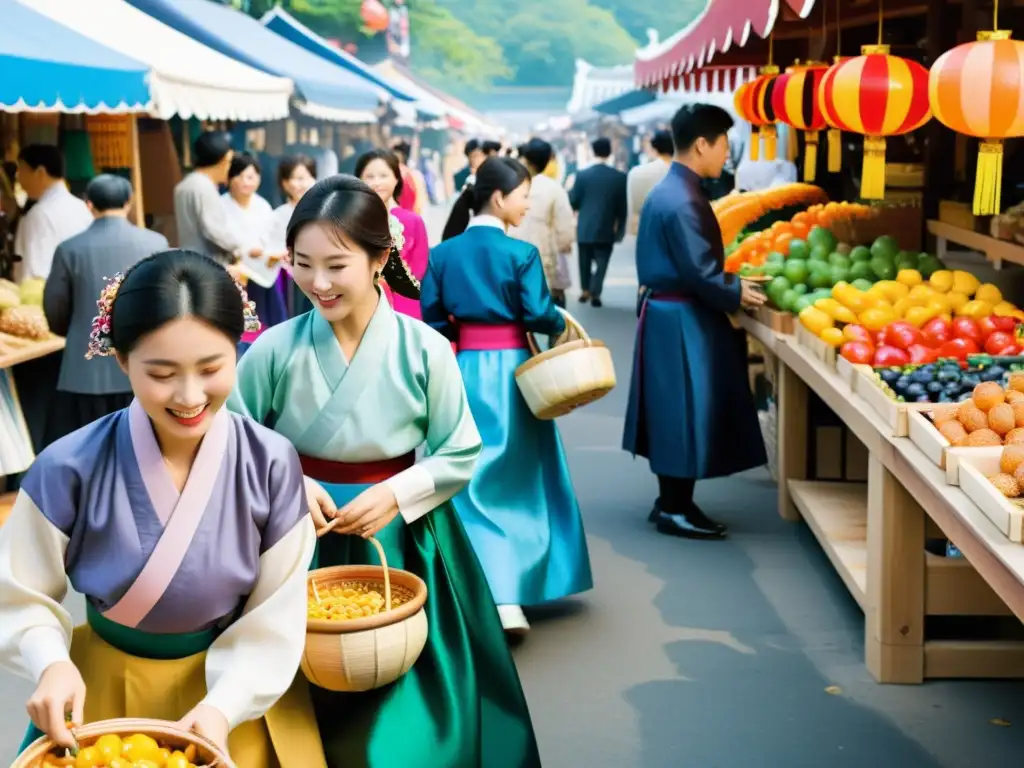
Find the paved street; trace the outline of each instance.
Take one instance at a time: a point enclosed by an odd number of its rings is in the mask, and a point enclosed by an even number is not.
[[[1024,745],[1024,683],[947,682],[915,686],[878,686],[863,665],[863,617],[805,526],[782,522],[775,511],[775,488],[764,470],[698,485],[698,501],[710,515],[731,525],[732,537],[723,542],[690,542],[655,535],[645,520],[656,489],[645,462],[633,460],[619,448],[631,356],[636,289],[631,248],[625,243],[614,255],[603,309],[579,306],[572,297],[569,310],[614,351],[620,385],[611,395],[560,422],[586,524],[596,583],[594,592],[533,614],[534,632],[515,652],[548,768],[913,768],[1018,765]],[[0,673],[0,758],[12,752],[22,732],[28,685]],[[82,619],[81,598],[70,599],[76,618]],[[434,231],[442,214],[434,212],[429,223]],[[1004,728],[990,723],[996,717],[1011,724]]]

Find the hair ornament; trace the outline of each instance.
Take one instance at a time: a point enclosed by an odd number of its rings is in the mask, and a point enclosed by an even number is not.
[[[89,344],[85,355],[86,359],[113,355],[111,331],[111,312],[115,298],[125,275],[119,272],[111,279],[103,289],[97,302],[98,313],[92,322]]]
[[[244,324],[244,331],[252,333],[259,331],[262,326],[256,312],[255,303],[249,299],[247,292],[240,281],[232,277],[240,293],[242,305]]]
[[[392,246],[397,252],[401,253],[405,245],[404,230],[404,226],[400,220],[390,212],[389,215],[389,230],[392,240]]]
[[[92,323],[89,344],[85,355],[86,359],[110,356],[114,354],[111,331],[112,325],[112,310],[118,292],[126,273],[117,273],[105,286],[97,302],[98,313]],[[250,300],[244,288],[239,281],[232,278],[241,295],[245,332],[256,332],[262,327],[256,313],[254,302]]]

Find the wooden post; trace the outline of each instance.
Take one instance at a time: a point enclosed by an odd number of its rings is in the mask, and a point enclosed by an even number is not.
[[[869,457],[867,528],[867,601],[865,621],[865,639],[866,661],[869,670],[879,683],[922,683],[924,674],[925,542],[925,514],[921,507],[875,455]]]
[[[143,191],[141,162],[138,127],[138,117],[133,113],[129,118],[129,124],[131,148],[131,181],[133,189],[133,203],[131,213],[131,219],[137,226],[145,228],[144,202]]]
[[[790,521],[800,520],[800,514],[793,502],[789,491],[788,480],[807,480],[808,450],[807,430],[808,423],[809,390],[799,376],[780,360],[778,365],[777,436],[778,500],[778,512],[783,519]]]

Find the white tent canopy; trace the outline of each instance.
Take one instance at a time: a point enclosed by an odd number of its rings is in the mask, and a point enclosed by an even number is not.
[[[18,0],[16,1],[91,39],[150,66],[149,85],[153,99],[155,116],[165,119],[175,116],[212,120],[265,121],[285,118],[289,113],[289,101],[294,88],[291,80],[270,75],[226,56],[177,31],[121,0]]]

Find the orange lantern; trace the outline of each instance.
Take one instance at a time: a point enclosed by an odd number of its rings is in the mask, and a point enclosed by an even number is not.
[[[864,134],[864,156],[861,186],[861,197],[868,199],[883,199],[885,189],[885,137],[908,133],[924,125],[931,117],[928,101],[928,71],[918,63],[900,57],[890,56],[888,45],[871,45],[862,47],[862,55],[838,62],[826,71],[819,88],[819,102],[826,120],[841,131]]]
[[[741,119],[751,124],[750,159],[756,162],[759,158],[760,137],[758,131],[762,123],[758,118],[755,112],[753,101],[753,82],[748,82],[741,85],[734,94],[734,107],[737,114]]]
[[[827,127],[817,99],[818,88],[828,68],[825,64],[810,63],[787,68],[786,72],[776,79],[772,96],[775,115],[778,120],[791,127],[790,135],[795,137],[795,130],[805,131],[805,150],[804,179],[808,182],[814,181],[816,173],[819,132]]]
[[[764,139],[765,145],[765,160],[774,161],[777,155],[777,140],[776,117],[773,105],[773,95],[779,70],[777,66],[767,65],[760,70],[761,74],[751,83],[750,96],[754,116],[760,126],[760,137]]]
[[[1024,135],[1024,43],[1010,39],[1010,32],[1000,31],[979,32],[978,41],[958,46],[940,56],[932,66],[929,76],[929,102],[936,119],[954,131],[980,139],[973,209],[974,215],[991,215],[1000,213],[1002,172],[1003,139]]]

